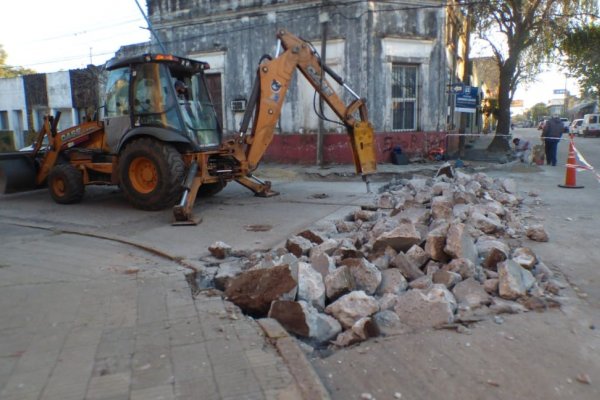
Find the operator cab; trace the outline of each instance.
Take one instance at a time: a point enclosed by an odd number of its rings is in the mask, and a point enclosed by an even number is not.
[[[144,54],[144,55],[121,60],[108,61],[107,66],[109,73],[106,89],[106,101],[105,110],[106,114],[107,146],[116,151],[122,140],[130,131],[157,136],[160,140],[190,144],[194,151],[216,149],[220,145],[222,133],[213,104],[208,91],[204,75],[204,71],[210,67],[207,63],[164,54]]]

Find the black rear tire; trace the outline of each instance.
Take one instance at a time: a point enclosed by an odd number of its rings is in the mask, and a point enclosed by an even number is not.
[[[225,188],[227,184],[227,182],[219,182],[217,183],[212,183],[202,184],[199,188],[197,193],[197,197],[206,198],[214,196]]]
[[[120,183],[125,198],[136,208],[153,211],[167,208],[176,204],[183,191],[182,183],[185,175],[185,166],[181,155],[172,145],[150,138],[140,138],[129,143],[120,154],[118,171]]]
[[[71,204],[80,202],[84,196],[85,186],[83,182],[83,175],[81,171],[70,164],[58,164],[52,168],[48,176],[48,187],[51,195],[55,202],[62,204]]]

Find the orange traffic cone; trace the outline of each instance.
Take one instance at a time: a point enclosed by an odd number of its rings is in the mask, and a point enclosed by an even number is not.
[[[565,184],[563,185],[559,184],[558,187],[566,188],[577,189],[585,187],[576,185],[576,171],[577,173],[576,166],[577,162],[575,154],[573,138],[571,135],[571,139],[569,143],[569,151],[566,166]]]

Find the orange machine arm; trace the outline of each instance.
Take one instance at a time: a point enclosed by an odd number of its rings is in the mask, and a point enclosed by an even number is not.
[[[376,164],[373,127],[368,120],[368,114],[366,106],[366,100],[360,98],[346,86],[342,79],[321,62],[310,44],[284,30],[279,30],[277,36],[284,51],[281,55],[272,60],[268,60],[260,64],[258,73],[260,85],[256,103],[253,132],[252,136],[246,136],[245,140],[248,145],[246,158],[250,172],[255,169],[272,140],[277,121],[280,115],[286,93],[294,72],[297,67],[346,127],[350,138],[356,172],[364,176],[376,172]],[[357,98],[347,106],[339,97],[326,79],[327,74],[351,92]],[[253,106],[251,98],[249,107]],[[354,115],[358,113],[358,119]]]

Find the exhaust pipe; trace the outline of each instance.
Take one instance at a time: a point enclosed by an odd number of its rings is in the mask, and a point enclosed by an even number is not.
[[[5,194],[37,189],[36,180],[36,165],[31,152],[17,152],[13,153],[8,153],[0,154],[0,194]]]

